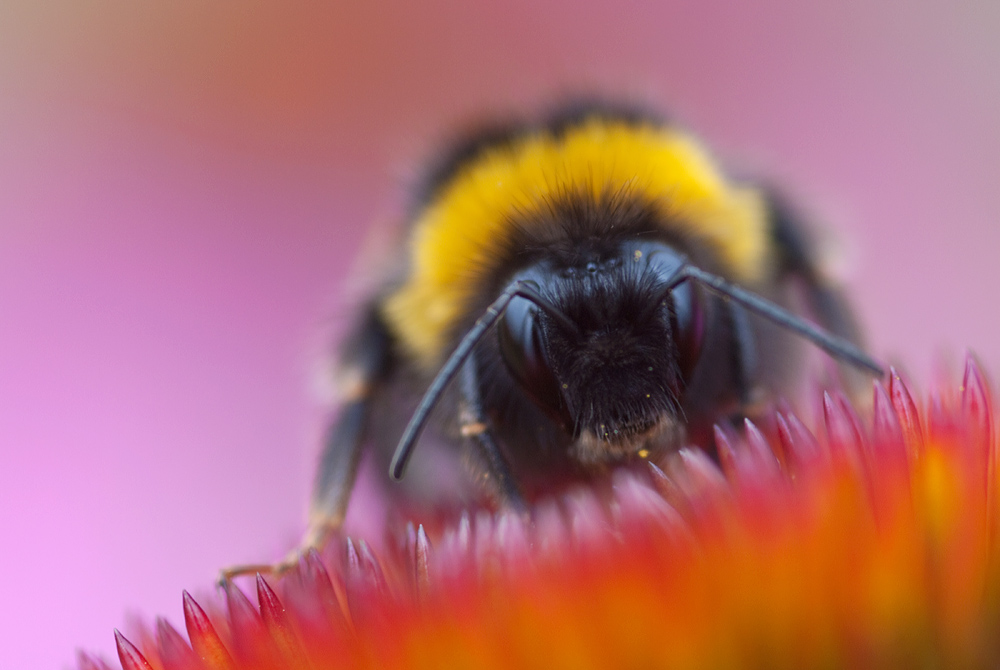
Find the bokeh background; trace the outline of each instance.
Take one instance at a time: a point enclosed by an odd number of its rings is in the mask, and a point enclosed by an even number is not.
[[[996,297],[1000,289],[1000,5],[995,2],[702,2],[611,3],[312,2],[175,0],[166,2],[0,0],[0,567],[5,605],[0,610],[0,666],[15,668],[69,667],[77,646],[114,657],[111,629],[132,613],[181,621],[180,589],[208,590],[220,565],[279,556],[302,531],[309,479],[325,414],[321,353],[342,327],[351,302],[347,278],[374,223],[392,221],[416,166],[448,128],[484,113],[536,108],[567,92],[596,91],[660,104],[708,140],[731,163],[784,184],[839,241],[836,256],[869,330],[873,352],[904,362],[918,380],[930,378],[935,361],[973,348],[993,372],[1000,368]]]

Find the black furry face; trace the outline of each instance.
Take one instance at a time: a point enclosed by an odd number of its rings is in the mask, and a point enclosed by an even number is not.
[[[648,430],[665,416],[677,416],[683,385],[671,316],[672,304],[669,294],[664,295],[654,276],[632,272],[626,267],[614,267],[609,271],[589,273],[561,284],[552,298],[552,303],[578,327],[572,332],[544,315],[541,319],[546,351],[574,437],[588,431],[609,444],[629,441]]]
[[[593,446],[606,443],[615,452],[638,446],[652,429],[678,423],[686,379],[699,355],[702,335],[701,310],[697,292],[690,285],[676,282],[676,274],[686,261],[684,256],[666,242],[635,237],[600,249],[579,244],[573,251],[524,267],[514,278],[537,287],[536,299],[514,298],[501,320],[498,332],[502,357],[508,369],[527,395],[574,438]]]

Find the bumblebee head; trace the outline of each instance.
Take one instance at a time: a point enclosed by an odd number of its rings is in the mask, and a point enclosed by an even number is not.
[[[479,342],[497,324],[501,356],[511,374],[528,396],[576,438],[581,462],[593,462],[637,452],[664,430],[679,431],[680,401],[690,375],[699,358],[704,337],[703,290],[733,302],[809,340],[838,359],[881,376],[882,367],[853,344],[828,333],[767,300],[689,263],[683,254],[661,240],[631,240],[623,243],[612,252],[564,265],[544,259],[520,271],[460,341],[426,391],[401,438],[390,464],[391,477],[400,480],[420,433],[433,408]]]
[[[516,279],[537,285],[539,298],[514,297],[497,326],[501,354],[509,370],[527,395],[577,439],[614,448],[641,443],[641,437],[663,423],[676,424],[686,382],[699,354],[703,330],[702,310],[696,289],[688,284],[672,286],[671,280],[683,263],[683,258],[663,242],[641,241],[621,245],[614,253],[603,257],[596,255],[580,263],[561,267],[548,260],[520,272]]]

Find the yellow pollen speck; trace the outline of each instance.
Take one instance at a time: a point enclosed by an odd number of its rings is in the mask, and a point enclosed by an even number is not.
[[[644,459],[648,457],[650,452],[646,449],[640,449],[637,453],[639,457]]]
[[[637,260],[641,259],[642,255],[643,255],[641,250],[635,250],[634,255],[635,260]]]

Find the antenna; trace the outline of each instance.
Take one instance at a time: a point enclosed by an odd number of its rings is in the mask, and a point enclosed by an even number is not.
[[[579,327],[540,294],[536,282],[529,280],[515,280],[490,305],[465,335],[443,365],[425,393],[407,426],[394,453],[390,466],[390,476],[397,481],[401,480],[421,432],[448,385],[471,354],[473,349],[502,315],[514,298],[521,297],[530,301],[565,328],[573,332],[579,332]],[[724,298],[731,299],[778,325],[794,332],[807,339],[833,357],[881,377],[885,374],[883,367],[873,359],[846,339],[832,334],[768,300],[684,261],[666,280],[666,292],[671,291],[683,281],[694,280]]]
[[[720,277],[704,271],[692,265],[686,264],[680,274],[680,278],[673,282],[673,286],[689,278],[698,282],[713,292],[736,302],[780,326],[792,331],[809,340],[833,357],[881,377],[885,374],[884,368],[873,359],[846,339],[834,335],[790,312],[772,302],[727,281]]]
[[[489,305],[484,313],[469,330],[446,361],[427,390],[406,428],[394,453],[390,466],[390,476],[396,480],[401,480],[407,464],[420,434],[430,416],[430,412],[438,402],[447,386],[456,375],[476,345],[501,316],[515,297],[521,297],[530,301],[570,329],[577,331],[577,326],[563,314],[548,304],[538,291],[536,282],[528,280],[516,280],[509,285],[494,302]]]

